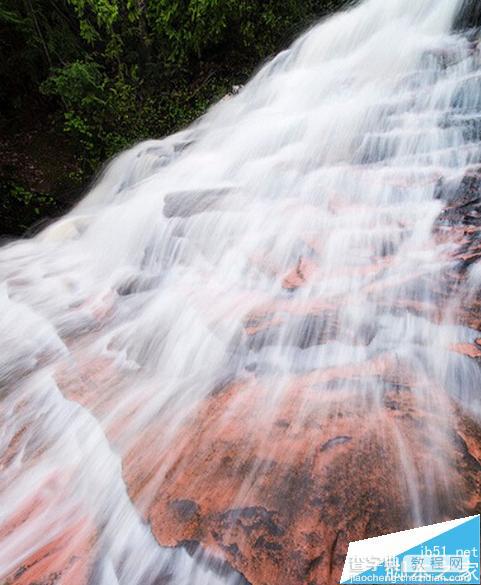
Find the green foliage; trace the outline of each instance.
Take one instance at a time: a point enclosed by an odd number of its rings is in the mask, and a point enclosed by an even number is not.
[[[340,0],[7,0],[0,0],[0,74],[12,82],[0,89],[0,102],[8,120],[29,107],[54,112],[56,121],[71,140],[82,173],[88,175],[100,162],[136,140],[165,134],[193,120],[234,83],[242,83],[252,68],[289,41],[299,30]]]
[[[4,234],[7,233],[14,235],[22,235],[28,228],[37,223],[47,215],[54,216],[58,213],[58,207],[56,202],[52,195],[33,192],[27,188],[13,181],[1,179],[0,182],[0,233]]]

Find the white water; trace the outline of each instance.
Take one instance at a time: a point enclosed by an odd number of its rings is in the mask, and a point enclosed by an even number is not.
[[[87,518],[97,529],[95,584],[144,585],[169,572],[174,584],[236,583],[237,576],[210,570],[202,558],[191,559],[185,552],[159,548],[128,496],[122,479],[121,460],[144,429],[160,415],[170,422],[151,449],[158,486],[176,461],[170,455],[179,446],[177,432],[215,387],[230,377],[261,381],[269,391],[243,422],[246,438],[255,435],[258,417],[273,425],[293,377],[337,366],[368,365],[387,355],[409,364],[420,387],[417,398],[422,408],[443,412],[445,390],[460,398],[465,408],[479,415],[478,376],[466,359],[449,357],[448,344],[473,337],[473,332],[434,322],[403,305],[406,298],[428,305],[448,263],[447,254],[454,244],[432,244],[432,227],[444,204],[434,196],[440,180],[454,184],[480,163],[480,145],[465,138],[462,122],[480,114],[479,76],[480,54],[466,38],[448,33],[461,3],[457,0],[369,0],[320,24],[262,69],[240,94],[217,105],[194,126],[170,138],[140,144],[113,160],[92,190],[73,211],[30,240],[12,243],[0,250],[1,296],[0,381],[2,392],[1,462],[0,576],[9,574],[68,527]],[[436,513],[435,487],[443,479],[442,463],[428,470],[434,493],[428,504],[419,496],[419,481],[401,432],[391,430],[401,455],[393,465],[409,493],[413,525],[429,521]],[[267,310],[273,322],[282,321],[266,335],[245,336],[245,321]],[[368,409],[381,408],[384,385],[371,381],[359,390]],[[19,516],[36,496],[43,500],[39,511],[6,535],[1,527]],[[296,266],[312,266],[312,274],[303,285],[290,291],[284,279]],[[254,473],[239,490],[232,507],[239,506],[256,479]],[[462,396],[452,369],[469,374],[470,384]],[[325,313],[335,313],[335,333],[329,334]],[[239,414],[234,409],[224,415],[219,431]],[[140,506],[147,507],[156,494],[147,491]],[[299,419],[309,415],[307,403],[298,412]],[[305,316],[309,305],[320,317]],[[80,406],[64,388],[79,396]]]

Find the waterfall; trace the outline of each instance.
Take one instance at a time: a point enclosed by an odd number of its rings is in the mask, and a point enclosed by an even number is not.
[[[70,212],[32,238],[9,243],[0,250],[1,290],[0,401],[0,579],[9,585],[42,582],[101,585],[284,585],[337,583],[349,541],[475,513],[480,511],[481,410],[478,337],[481,323],[478,207],[481,155],[481,54],[475,31],[453,32],[463,0],[366,0],[319,23],[261,69],[239,94],[221,101],[192,126],[172,136],[140,143],[110,162],[85,198]]]

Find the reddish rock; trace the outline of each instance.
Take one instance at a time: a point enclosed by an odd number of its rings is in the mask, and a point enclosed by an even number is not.
[[[481,358],[481,348],[474,344],[466,343],[457,343],[459,344],[454,344],[450,346],[451,350],[462,355],[472,358]]]
[[[473,500],[471,486],[480,484],[481,471],[460,447],[460,441],[478,455],[479,428],[454,409],[440,391],[434,413],[430,405],[433,389],[419,387],[423,400],[416,398],[409,385],[414,386],[413,378],[386,358],[360,367],[339,369],[294,380],[271,417],[266,407],[273,389],[254,382],[234,385],[209,398],[194,417],[179,430],[168,454],[169,464],[166,468],[158,461],[162,446],[162,424],[152,427],[125,458],[125,476],[133,500],[140,503],[158,541],[169,546],[186,540],[196,541],[222,555],[254,585],[318,583],[337,584],[349,541],[408,528],[416,524],[414,496],[399,470],[404,465],[416,484],[418,504],[429,510],[430,502],[442,502],[441,511],[423,522],[439,521],[479,511],[479,498]],[[383,375],[390,386],[381,402],[369,393],[369,378]],[[459,420],[458,438],[452,436],[444,422],[447,411]],[[336,390],[328,390],[329,383],[350,380]],[[365,391],[358,385],[361,381],[367,384]],[[225,418],[226,410],[236,416]],[[432,461],[434,444],[436,461]]]
[[[95,559],[93,552],[96,537],[95,533],[87,523],[75,523],[69,525],[62,534],[48,544],[39,548],[31,555],[24,560],[18,568],[5,578],[5,585],[35,585],[55,583],[57,585],[89,585],[90,577]]]
[[[39,493],[24,504],[21,510],[10,516],[7,521],[0,525],[0,538],[3,548],[2,553],[6,555],[7,547],[12,547],[12,541],[16,541],[20,532],[23,534],[22,549],[17,549],[15,553],[20,555],[20,550],[32,552],[26,553],[20,564],[6,574],[0,574],[0,578],[5,585],[25,585],[54,583],[61,585],[88,585],[91,572],[95,561],[97,532],[93,523],[86,517],[81,515],[67,516],[55,519],[57,527],[46,525],[42,528],[38,521],[43,514],[57,503],[60,510],[62,493],[43,490],[38,486]],[[49,539],[48,533],[53,534]]]
[[[282,283],[283,288],[291,290],[298,288],[308,282],[315,273],[318,268],[315,262],[312,261],[307,258],[300,258],[296,267],[285,276]]]

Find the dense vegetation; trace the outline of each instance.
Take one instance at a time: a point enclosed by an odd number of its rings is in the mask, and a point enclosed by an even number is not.
[[[19,233],[40,218],[64,209],[71,200],[57,196],[61,191],[74,193],[104,160],[140,138],[164,135],[188,123],[237,83],[243,83],[254,67],[283,46],[312,21],[341,4],[341,0],[0,0],[0,75],[5,82],[0,85],[2,142],[0,189],[3,222],[0,233]]]

